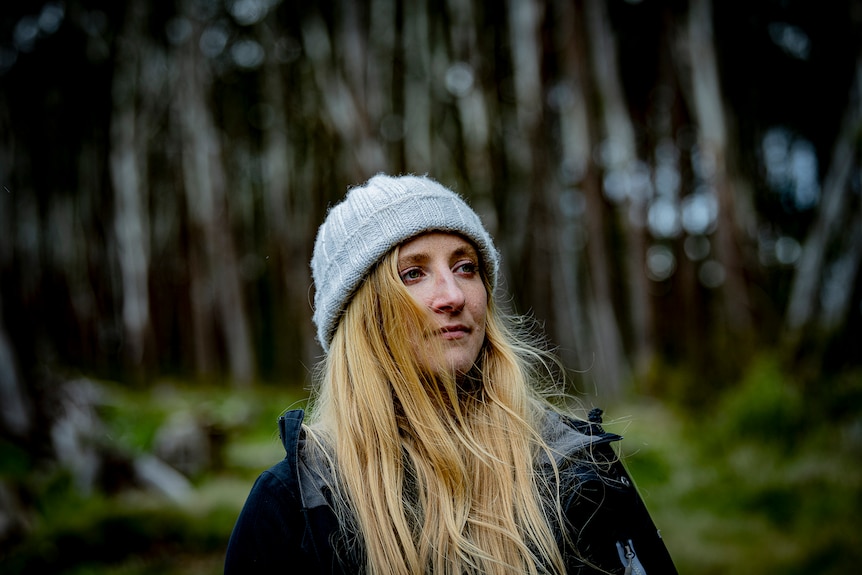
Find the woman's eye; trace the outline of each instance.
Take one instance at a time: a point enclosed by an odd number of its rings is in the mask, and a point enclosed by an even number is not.
[[[477,272],[477,267],[475,263],[471,262],[466,262],[461,264],[456,268],[460,273],[469,274],[473,274]]]
[[[402,281],[406,281],[419,279],[421,276],[421,270],[414,268],[413,269],[409,269],[401,273],[401,277]]]

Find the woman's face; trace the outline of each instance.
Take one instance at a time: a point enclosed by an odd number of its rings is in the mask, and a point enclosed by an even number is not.
[[[429,321],[434,328],[430,337],[439,338],[447,365],[457,373],[466,373],[474,364],[484,343],[487,302],[487,292],[481,276],[479,254],[471,243],[457,234],[433,232],[424,234],[406,242],[400,246],[398,261],[398,273],[411,296],[425,308]]]

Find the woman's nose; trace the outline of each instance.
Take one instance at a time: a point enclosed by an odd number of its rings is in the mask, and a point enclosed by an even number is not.
[[[460,311],[465,306],[465,294],[452,273],[447,271],[447,273],[439,274],[435,283],[432,307],[435,311],[445,312]]]

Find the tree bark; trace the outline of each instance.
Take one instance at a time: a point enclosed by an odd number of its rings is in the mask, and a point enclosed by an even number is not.
[[[20,438],[26,437],[32,430],[34,421],[32,405],[19,374],[15,351],[6,333],[2,315],[0,315],[0,436],[7,435]]]
[[[430,19],[426,0],[417,0],[413,2],[404,2],[403,48],[404,66],[409,72],[404,75],[404,155],[407,171],[425,173],[432,166],[433,155],[431,118],[432,114],[431,48],[429,34]]]
[[[796,267],[785,317],[786,334],[791,341],[798,341],[801,332],[813,323],[817,314],[817,303],[824,276],[824,269],[829,261],[827,250],[836,233],[844,229],[842,223],[848,215],[852,189],[850,180],[859,169],[857,162],[859,134],[862,130],[862,100],[855,91],[850,99],[841,124],[842,128],[834,147],[830,164],[823,183],[821,203],[815,220],[803,244],[802,252]],[[862,89],[862,58],[856,65],[856,90]]]
[[[126,20],[118,44],[117,64],[113,84],[114,109],[112,114],[110,135],[111,139],[110,169],[115,201],[114,227],[121,277],[122,318],[125,335],[124,346],[125,354],[133,366],[140,368],[151,327],[149,300],[149,225],[147,203],[147,141],[145,130],[149,123],[147,117],[140,117],[136,101],[139,94],[147,92],[139,81],[146,42],[141,27],[147,16],[146,6],[141,1],[133,1],[128,6]]]
[[[718,220],[716,232],[716,252],[725,272],[723,299],[726,319],[731,330],[738,334],[747,334],[752,327],[750,305],[741,254],[740,232],[738,228],[737,210],[739,205],[749,203],[735,196],[740,192],[734,184],[735,175],[730,172],[727,159],[728,149],[727,122],[724,101],[721,96],[720,77],[713,39],[711,0],[691,0],[686,28],[684,35],[686,50],[683,67],[688,73],[688,85],[691,91],[691,102],[699,131],[699,145],[702,152],[714,164],[714,174],[711,183],[716,192],[718,200]]]
[[[305,20],[302,27],[302,35],[303,45],[310,61],[317,89],[322,101],[322,111],[327,121],[338,135],[348,152],[351,161],[345,171],[349,174],[353,173],[352,182],[361,182],[385,167],[385,154],[377,139],[372,136],[361,84],[352,84],[338,68],[333,56],[333,40],[322,18],[318,15],[312,15]],[[367,50],[365,44],[355,46],[366,56]],[[354,83],[360,81],[353,76]]]
[[[574,24],[570,34],[573,39],[573,45],[566,71],[568,77],[575,78],[585,104],[584,125],[579,128],[586,132],[586,157],[576,160],[584,169],[581,184],[585,200],[584,222],[587,230],[587,287],[584,299],[593,348],[594,368],[600,394],[607,397],[618,397],[630,376],[630,365],[626,358],[617,314],[613,300],[612,266],[615,261],[607,240],[609,214],[602,194],[602,175],[593,155],[602,140],[603,133],[600,94],[588,89],[589,83],[587,79],[595,74],[591,60],[587,13],[584,3],[577,2],[574,16],[571,20]]]
[[[240,385],[250,384],[256,372],[250,337],[250,331],[225,195],[226,183],[219,134],[207,104],[210,82],[208,63],[201,60],[196,41],[186,41],[177,54],[179,69],[174,113],[181,131],[182,153],[182,169],[186,202],[194,238],[200,233],[200,245],[190,245],[192,297],[199,367],[206,371],[214,367],[217,354],[212,328],[221,336],[227,356],[229,372],[234,383]]]
[[[634,181],[639,162],[635,131],[623,93],[617,46],[604,0],[586,0],[584,7],[596,91],[601,105],[605,141],[614,151],[612,164],[604,167],[606,171],[616,172],[631,182]],[[625,238],[623,261],[625,288],[629,305],[632,363],[636,376],[644,375],[651,363],[655,352],[653,337],[654,321],[645,271],[646,238],[646,212],[648,190],[631,189],[629,194],[617,208],[617,217]]]

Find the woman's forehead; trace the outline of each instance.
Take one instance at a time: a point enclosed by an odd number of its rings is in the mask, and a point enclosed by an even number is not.
[[[399,253],[402,255],[421,252],[434,253],[442,251],[451,253],[456,252],[474,256],[478,255],[478,251],[475,245],[468,239],[457,233],[441,231],[429,231],[416,236],[402,243],[399,247]]]

